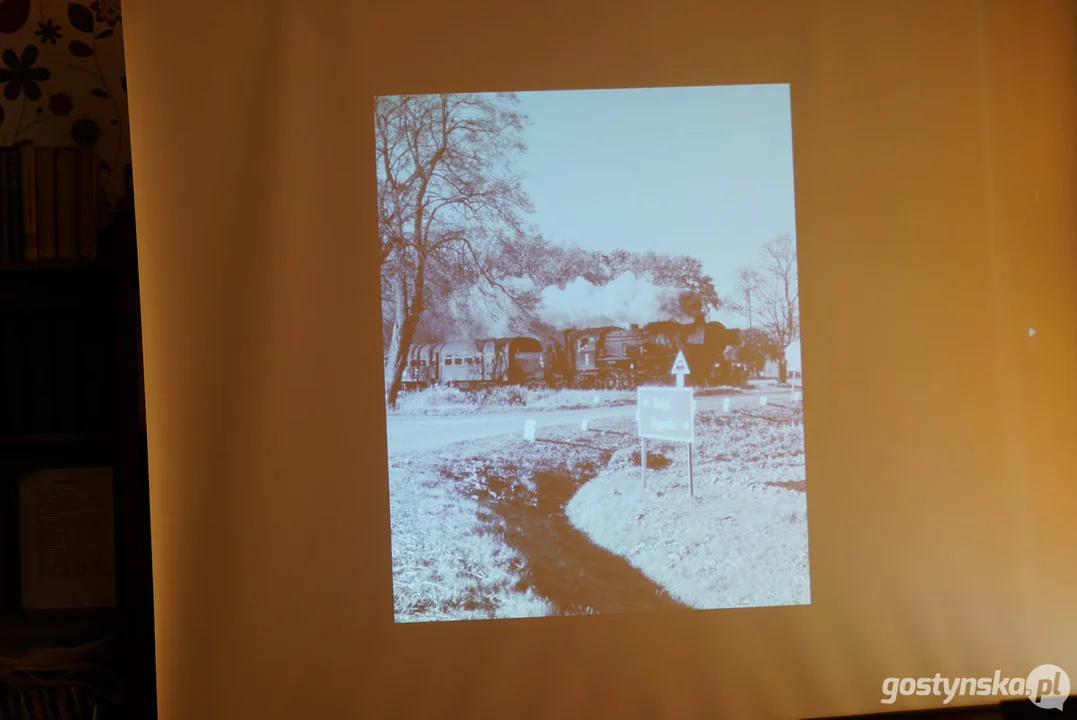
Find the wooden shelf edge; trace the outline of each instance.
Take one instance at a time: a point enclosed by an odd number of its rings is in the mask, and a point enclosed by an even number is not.
[[[22,434],[6,435],[0,434],[0,446],[27,446],[110,443],[116,440],[115,435],[108,433],[75,433],[71,434]]]
[[[116,624],[124,619],[128,612],[118,606],[103,607],[42,609],[0,608],[0,625],[45,625],[58,627],[65,626],[77,627],[94,624]]]
[[[0,608],[0,654],[35,647],[52,647],[86,643],[116,635],[130,624],[131,614],[115,607],[97,608],[32,610],[13,608]]]
[[[0,262],[0,272],[35,273],[67,272],[88,273],[100,273],[115,269],[115,262],[111,258],[107,259],[81,260],[9,261]]]

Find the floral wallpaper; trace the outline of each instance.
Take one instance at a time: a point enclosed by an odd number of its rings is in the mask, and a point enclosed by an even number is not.
[[[113,203],[124,193],[124,166],[130,163],[126,84],[120,0],[0,0],[0,44],[4,49],[0,57],[0,146],[29,142],[44,146],[96,146],[100,160],[102,185]]]

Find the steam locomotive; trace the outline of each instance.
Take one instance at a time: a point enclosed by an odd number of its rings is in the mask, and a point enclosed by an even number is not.
[[[726,360],[725,350],[740,343],[740,332],[717,322],[690,322],[660,321],[641,326],[633,324],[626,328],[613,326],[565,330],[545,343],[530,337],[497,338],[455,343],[416,344],[412,346],[402,380],[402,389],[417,389],[436,384],[452,385],[465,389],[502,385],[584,388],[633,389],[645,384],[670,384],[673,380],[670,372],[678,352],[683,352],[692,373],[685,377],[686,384],[697,386],[742,384],[746,378],[742,369]]]

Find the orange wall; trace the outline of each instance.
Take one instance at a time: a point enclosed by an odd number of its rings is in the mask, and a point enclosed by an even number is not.
[[[1061,0],[675,2],[425,3],[129,1],[125,4],[142,275],[161,718],[462,716],[467,717],[783,717],[877,711],[885,676],[1024,674],[1040,663],[1058,663],[1077,678],[1075,485],[1077,306],[1077,75],[1074,3]],[[702,612],[685,617],[597,617],[393,627],[380,359],[371,100],[376,93],[729,83],[791,82],[805,364],[813,380],[806,392],[812,607]]]

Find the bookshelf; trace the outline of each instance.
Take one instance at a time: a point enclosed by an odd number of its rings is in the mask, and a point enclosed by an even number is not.
[[[119,210],[104,211],[95,194],[100,182],[84,163],[97,163],[92,152],[69,148],[0,148],[0,394],[0,719],[77,717],[97,709],[97,717],[131,720],[156,717],[148,481],[134,213],[130,183]],[[77,673],[2,673],[9,661],[49,650],[50,656],[87,647]],[[64,487],[78,487],[78,471],[106,467],[108,493],[89,494],[108,512],[80,514]],[[58,157],[67,150],[72,158],[64,166],[71,185],[67,190],[43,188],[41,178],[60,178]],[[106,595],[71,588],[95,572]],[[108,564],[83,548],[108,548]],[[17,165],[13,157],[40,165],[31,171]],[[63,582],[45,583],[40,577],[61,577]],[[53,169],[41,172],[42,156]],[[108,535],[108,543],[89,540]]]

